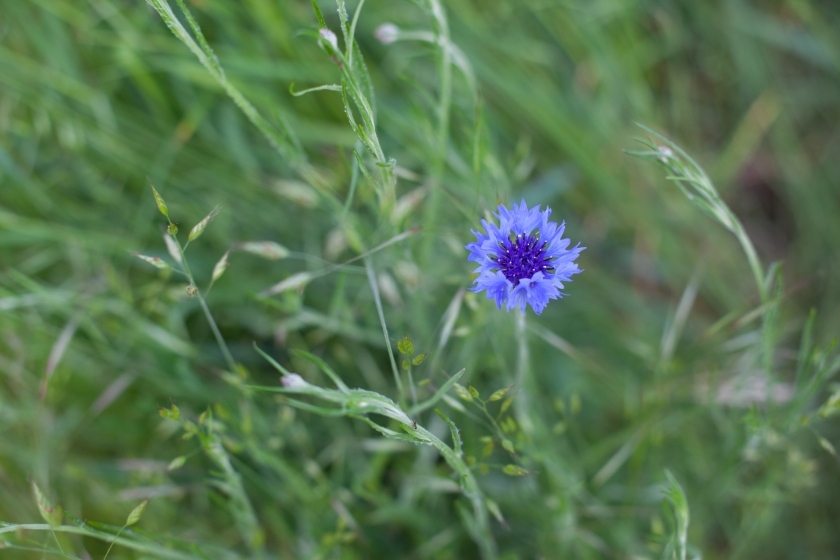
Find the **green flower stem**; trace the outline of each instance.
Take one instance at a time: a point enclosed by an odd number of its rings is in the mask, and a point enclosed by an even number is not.
[[[236,373],[236,364],[218,327],[208,307],[204,298],[198,289],[193,275],[188,264],[184,249],[177,237],[172,236],[177,244],[179,249],[184,270],[191,284],[196,290],[195,297],[197,297],[219,347],[231,373]]]

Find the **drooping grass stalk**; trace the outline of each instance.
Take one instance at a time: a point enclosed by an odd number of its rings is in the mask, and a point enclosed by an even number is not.
[[[282,381],[284,387],[258,386],[247,386],[251,390],[286,394],[309,395],[336,405],[332,407],[323,407],[288,398],[286,404],[325,416],[345,416],[363,421],[387,438],[409,443],[433,446],[457,475],[461,491],[471,504],[471,513],[462,512],[466,528],[478,546],[483,560],[491,560],[496,557],[496,546],[490,530],[488,511],[485,498],[472,471],[463,459],[459,432],[453,422],[437,409],[436,411],[450,428],[453,439],[453,447],[449,446],[419,423],[409,417],[398,404],[384,396],[374,392],[360,389],[348,389],[333,371],[331,376],[339,389],[328,389],[309,384],[298,375],[290,372],[266,354],[257,348],[258,352],[283,374]],[[399,423],[402,433],[392,430],[375,422],[368,417],[373,414],[384,416]],[[428,408],[427,401],[414,408]],[[436,394],[429,401],[435,401],[443,395]],[[326,364],[320,364],[323,370]]]
[[[306,166],[306,157],[298,139],[287,125],[281,114],[277,113],[283,131],[276,130],[228,79],[218,59],[207,41],[193,16],[182,0],[176,1],[194,34],[195,40],[177,18],[167,0],[146,0],[153,7],[176,37],[183,42],[198,59],[205,68],[246,116],[260,131],[274,148],[294,167]]]
[[[311,1],[316,12],[319,25],[319,45],[335,62],[341,74],[341,84],[339,89],[348,121],[352,129],[366,149],[373,157],[380,174],[378,185],[380,209],[383,215],[390,213],[396,198],[396,189],[395,160],[386,158],[377,134],[375,100],[371,80],[358,45],[355,40],[355,30],[364,2],[359,2],[351,24],[348,17],[344,0],[336,0],[345,50],[339,49],[335,35],[327,28],[317,0]],[[353,106],[358,110],[362,122],[356,122]],[[360,161],[360,167],[366,177],[371,177]]]
[[[627,151],[631,155],[642,158],[662,166],[669,172],[667,179],[674,182],[691,202],[727,229],[736,237],[745,255],[756,285],[762,309],[762,336],[760,353],[763,370],[769,375],[773,368],[773,354],[776,342],[775,323],[778,315],[777,310],[781,295],[781,280],[778,263],[774,263],[765,274],[753,244],[739,219],[720,196],[711,180],[699,164],[686,152],[671,140],[642,125],[638,125],[665,144],[659,145],[647,139],[636,139],[641,143],[648,147],[650,151]],[[775,289],[771,292],[775,282]]]
[[[669,172],[667,179],[676,183],[688,199],[735,235],[745,254],[756,284],[761,303],[767,303],[770,296],[764,271],[752,242],[740,221],[720,196],[711,180],[699,164],[687,153],[671,140],[647,127],[638,125],[647,132],[664,142],[665,146],[658,146],[646,139],[637,140],[652,150],[648,151],[628,151],[627,153],[656,163],[666,168]]]

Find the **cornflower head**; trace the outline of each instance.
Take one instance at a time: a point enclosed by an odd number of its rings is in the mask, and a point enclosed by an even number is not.
[[[479,274],[470,290],[477,292],[486,291],[488,299],[494,299],[499,310],[505,303],[507,312],[518,306],[523,314],[528,303],[539,316],[551,299],[561,298],[565,295],[560,290],[565,282],[570,282],[572,276],[581,272],[575,261],[584,247],[576,246],[568,250],[571,240],[562,237],[565,227],[565,221],[558,227],[557,223],[548,221],[551,214],[550,207],[541,212],[539,205],[529,209],[523,199],[518,207],[515,203],[511,211],[502,204],[497,207],[498,213],[493,215],[500,221],[498,226],[481,219],[485,233],[472,230],[478,240],[465,246],[470,251],[469,260],[480,264],[474,271]]]

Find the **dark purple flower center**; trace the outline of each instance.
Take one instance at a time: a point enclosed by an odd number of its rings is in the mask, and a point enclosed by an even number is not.
[[[533,235],[520,235],[515,237],[512,236],[504,242],[500,242],[497,254],[488,257],[497,263],[504,276],[515,285],[523,278],[530,278],[537,272],[550,273],[554,272],[551,262],[552,258],[546,255],[545,250],[547,246],[547,242],[540,243],[539,238]]]

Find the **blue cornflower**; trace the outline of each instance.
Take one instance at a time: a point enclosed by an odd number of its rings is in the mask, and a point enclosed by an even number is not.
[[[500,221],[499,227],[485,220],[481,221],[486,234],[472,230],[478,241],[465,246],[470,252],[469,260],[480,264],[474,272],[479,274],[471,290],[476,292],[487,291],[487,297],[495,300],[499,310],[505,302],[507,312],[518,306],[524,314],[528,303],[539,316],[551,299],[565,296],[558,290],[575,275],[581,272],[575,260],[585,248],[578,245],[568,250],[570,240],[562,238],[566,222],[559,226],[554,222],[547,221],[552,211],[548,207],[542,212],[539,206],[529,209],[523,199],[519,207],[515,203],[511,211],[501,204],[495,217]]]

